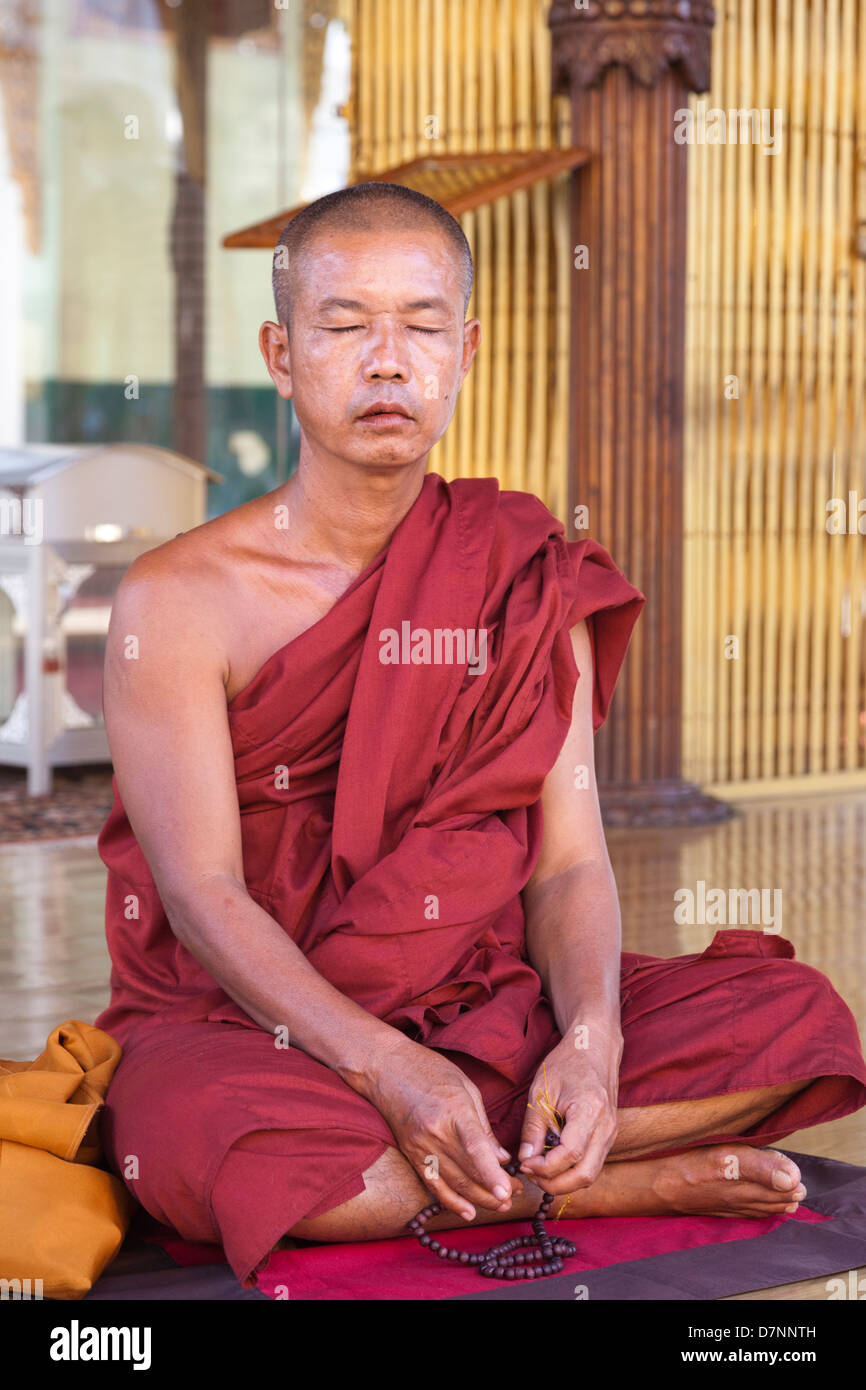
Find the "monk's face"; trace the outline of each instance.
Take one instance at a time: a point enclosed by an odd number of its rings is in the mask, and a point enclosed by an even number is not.
[[[459,391],[481,338],[478,319],[465,323],[458,261],[443,232],[425,228],[321,231],[306,249],[292,304],[290,337],[282,325],[264,323],[259,344],[280,395],[292,399],[301,430],[301,453],[324,462],[335,458],[364,467],[393,469],[423,461],[451,420]],[[406,414],[370,414],[377,403],[396,406]]]

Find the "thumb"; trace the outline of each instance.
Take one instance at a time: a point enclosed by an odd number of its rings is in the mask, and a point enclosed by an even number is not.
[[[539,1112],[528,1104],[522,1130],[518,1158],[521,1163],[543,1156],[545,1151],[545,1140],[548,1124]]]

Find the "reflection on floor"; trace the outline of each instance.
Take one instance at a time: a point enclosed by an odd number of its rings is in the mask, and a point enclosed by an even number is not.
[[[689,830],[609,830],[608,844],[621,899],[624,948],[665,956],[697,952],[711,941],[714,926],[675,924],[676,890],[725,889],[764,890],[764,902],[771,908],[781,892],[781,919],[740,920],[739,926],[771,925],[794,944],[797,956],[824,971],[849,1004],[863,1033],[866,1016],[866,793],[740,803],[737,816],[723,824]],[[36,1057],[52,1027],[69,1017],[91,1022],[108,1000],[108,958],[103,935],[105,872],[92,837],[0,846],[0,1056],[12,1059]],[[784,1140],[787,1147],[866,1165],[866,1109],[832,1124],[797,1133]],[[746,1297],[827,1298],[824,1279]]]

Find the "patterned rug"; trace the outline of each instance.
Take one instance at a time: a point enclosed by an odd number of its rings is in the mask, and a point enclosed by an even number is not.
[[[48,796],[28,796],[26,770],[0,766],[0,844],[5,844],[98,834],[108,816],[112,802],[111,765],[99,764],[54,769],[53,790]]]

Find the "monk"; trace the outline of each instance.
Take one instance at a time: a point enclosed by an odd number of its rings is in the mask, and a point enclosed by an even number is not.
[[[447,482],[425,465],[448,425],[481,338],[478,319],[466,320],[474,267],[461,227],[439,204],[403,187],[373,182],[316,200],[286,226],[273,260],[277,321],[262,325],[259,345],[278,394],[293,401],[300,432],[299,468],[283,486],[155,548],[134,562],[116,593],[107,643],[103,705],[114,766],[114,803],[98,842],[108,873],[106,916],[112,967],[110,1004],[97,1021],[125,1050],[109,1091],[103,1134],[110,1163],[147,1210],[189,1239],[220,1243],[244,1287],[285,1238],[337,1242],[397,1236],[433,1195],[443,1208],[427,1230],[526,1219],[546,1192],[569,1198],[569,1216],[687,1213],[761,1217],[794,1212],[807,1193],[795,1162],[769,1145],[798,1128],[842,1116],[866,1103],[866,1069],[853,1016],[836,991],[779,936],[738,928],[719,931],[707,949],[669,960],[621,951],[620,911],[599,810],[592,751],[644,599],[597,541],[566,542],[562,525],[538,499],[483,478]],[[560,1144],[544,1147],[552,1112]]]

